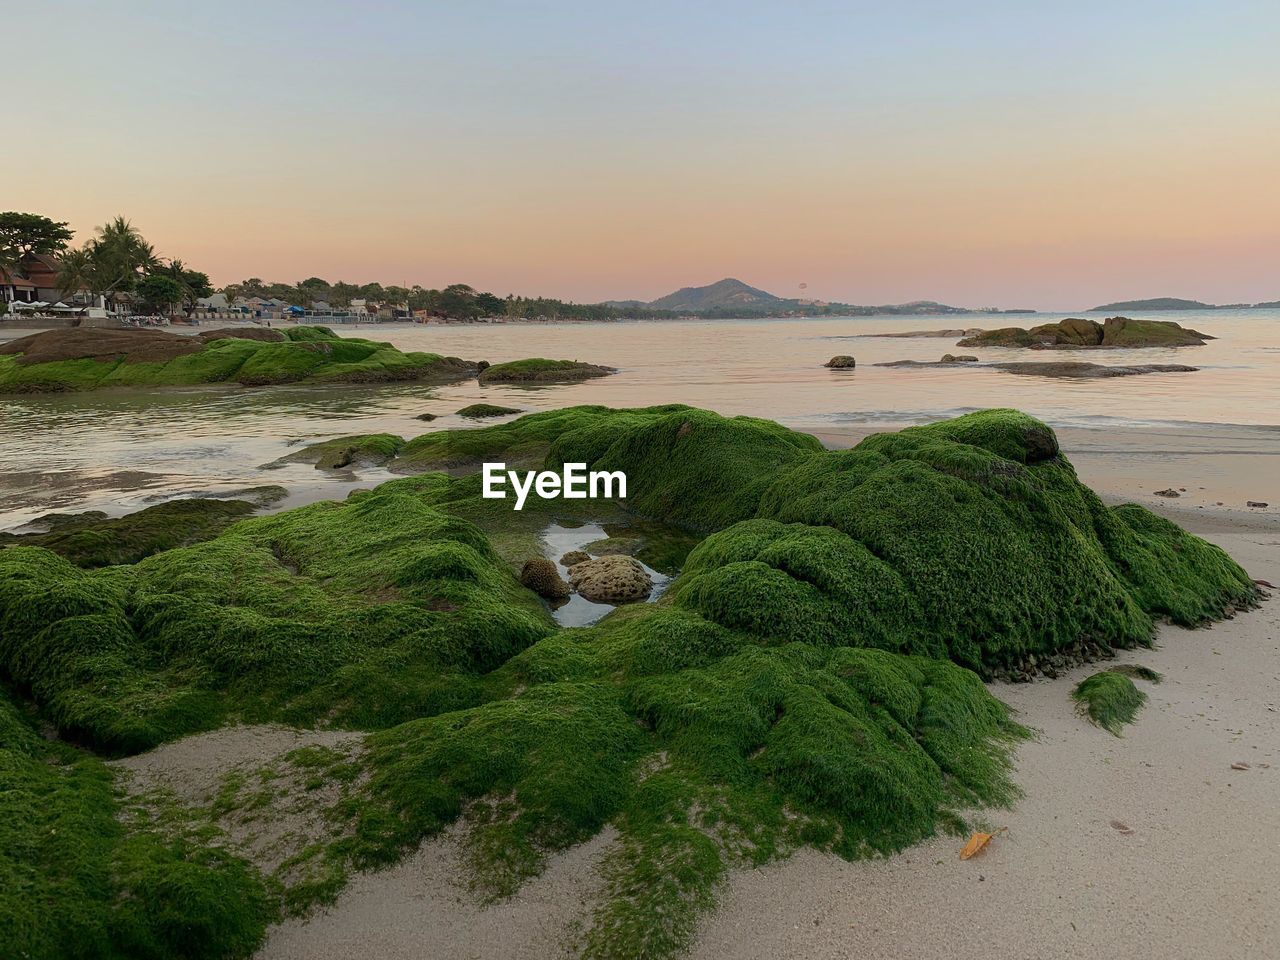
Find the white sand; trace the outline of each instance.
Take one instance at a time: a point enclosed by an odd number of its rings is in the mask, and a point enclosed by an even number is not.
[[[110,766],[126,773],[125,780],[130,790],[138,793],[157,788],[167,789],[184,802],[195,804],[207,803],[226,775],[234,771],[249,772],[276,760],[292,750],[307,746],[349,747],[363,739],[363,734],[344,731],[320,730],[300,730],[276,724],[237,725],[187,737],[138,755],[110,762]]]
[[[290,920],[273,928],[257,960],[364,960],[477,960],[483,958],[538,960],[570,956],[578,921],[599,888],[598,862],[615,836],[611,829],[551,860],[543,873],[526,884],[516,896],[492,906],[481,906],[465,887],[466,868],[462,861],[457,829],[423,846],[413,856],[384,871],[356,876],[333,907],[305,921]]]

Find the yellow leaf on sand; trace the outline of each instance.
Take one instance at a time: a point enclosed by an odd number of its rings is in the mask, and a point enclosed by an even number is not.
[[[960,859],[965,860],[969,859],[982,851],[993,837],[993,834],[978,832],[974,832],[960,852]]]
[[[994,833],[973,832],[971,836],[960,852],[960,859],[967,860],[982,852],[997,833],[1003,832],[1005,828],[1001,828]]]

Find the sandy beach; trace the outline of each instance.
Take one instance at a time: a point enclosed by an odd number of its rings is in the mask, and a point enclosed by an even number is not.
[[[1116,662],[1147,665],[1165,675],[1134,723],[1116,738],[1080,718],[1069,696],[1073,684],[1098,668],[1084,666],[1054,680],[990,686],[1038,736],[1018,748],[1016,780],[1025,794],[1011,810],[986,811],[979,822],[1002,830],[984,853],[965,863],[957,857],[964,838],[943,836],[883,860],[851,862],[807,850],[762,868],[735,871],[719,893],[719,909],[703,921],[691,955],[698,960],[738,958],[966,958],[1034,960],[1121,956],[1142,960],[1259,958],[1280,931],[1280,607],[1273,600],[1201,631],[1162,626],[1155,649],[1123,651]],[[609,832],[552,860],[547,870],[507,901],[484,906],[467,890],[456,829],[383,872],[357,875],[332,906],[272,928],[259,960],[340,960],[367,956],[461,960],[568,956],[601,885],[598,867],[613,838]],[[1280,512],[1142,496],[1142,501],[1227,550],[1252,576],[1280,584]],[[1146,453],[1084,456],[1081,471],[1110,500],[1118,500]],[[1214,496],[1214,454],[1201,454],[1177,471],[1187,486]],[[179,743],[154,752],[172,752],[174,765],[191,765],[193,754]],[[1257,471],[1232,482],[1261,487],[1268,479]]]

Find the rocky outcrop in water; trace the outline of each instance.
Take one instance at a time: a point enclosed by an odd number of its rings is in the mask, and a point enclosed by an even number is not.
[[[611,375],[617,372],[615,368],[577,361],[532,358],[492,365],[480,371],[478,379],[481,384],[504,383],[569,383]]]
[[[877,363],[873,366],[900,368],[948,368],[967,367],[971,369],[993,369],[1020,375],[1033,375],[1063,378],[1080,378],[1089,379],[1123,377],[1159,373],[1181,373],[1199,371],[1197,367],[1179,364],[1108,365],[1082,361],[1014,361],[982,364],[970,361],[961,362],[956,359],[949,360],[945,357],[940,361],[901,360]]]
[[[365,383],[457,380],[476,374],[476,363],[431,353],[403,352],[388,343],[341,337],[325,327],[298,326],[280,330],[255,327],[208,331],[190,337],[159,330],[81,328],[52,330],[0,344],[0,393],[81,391],[109,387],[162,387],[220,383],[260,386],[293,383]]]
[[[1170,321],[1135,319],[1119,316],[1107,318],[1103,323],[1081,318],[1068,318],[1058,322],[1044,324],[1028,329],[1013,327],[984,331],[960,340],[957,345],[964,347],[995,346],[1040,349],[1126,348],[1200,346],[1213,337]]]
[[[1109,378],[1161,373],[1175,373],[1196,372],[1199,368],[1192,366],[1177,364],[1107,365],[1084,362],[1055,361],[1040,362],[1013,362],[990,364],[993,368],[1020,375],[1034,375],[1064,378]]]
[[[833,369],[851,369],[856,367],[856,360],[853,356],[845,355],[835,355],[823,366]]]

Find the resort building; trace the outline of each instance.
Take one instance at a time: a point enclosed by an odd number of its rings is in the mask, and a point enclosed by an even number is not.
[[[16,274],[12,274],[3,268],[0,268],[0,302],[8,303],[21,302],[30,302],[36,300],[36,286],[31,280]]]
[[[0,295],[7,303],[22,302],[32,303],[37,302],[52,303],[60,301],[88,305],[91,300],[87,290],[65,291],[58,286],[58,277],[61,268],[59,260],[52,255],[27,253],[22,257],[15,272],[0,268]]]

